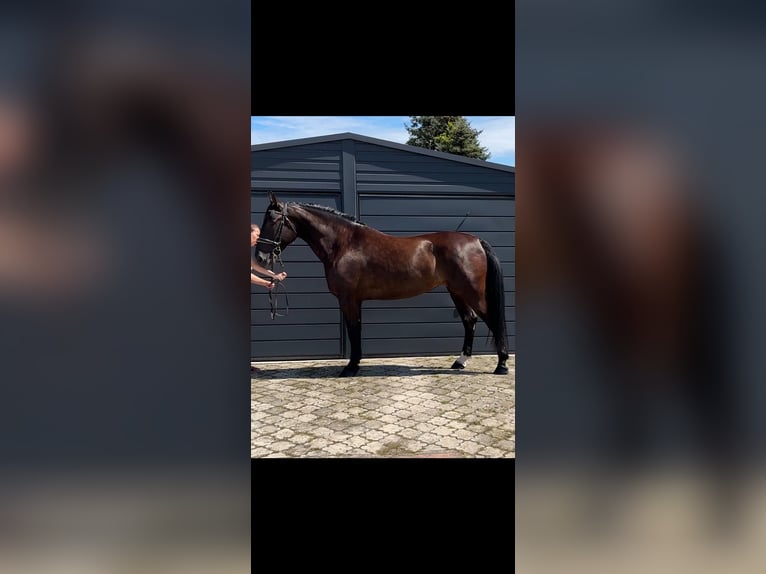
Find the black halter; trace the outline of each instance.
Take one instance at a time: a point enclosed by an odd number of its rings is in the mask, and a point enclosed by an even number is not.
[[[273,246],[272,253],[279,261],[284,270],[284,265],[281,259],[281,239],[283,228],[286,223],[294,232],[298,233],[292,222],[287,218],[287,207],[286,203],[283,207],[282,215],[278,222],[274,238],[273,240],[260,237],[256,243],[263,243],[267,245]],[[273,257],[272,259],[272,271],[273,269]]]
[[[270,311],[272,320],[277,316],[286,316],[289,312],[289,303],[288,294],[281,282],[271,277],[271,284],[277,283],[273,288],[269,289],[269,298],[271,309]],[[274,240],[263,238],[259,238],[256,244],[261,243],[273,246],[272,250],[271,271],[273,271],[275,257],[279,262],[283,271],[285,266],[281,258],[281,240],[282,232],[285,222],[293,231],[297,232],[293,224],[287,217],[287,205],[283,204],[282,216],[278,222]],[[282,289],[285,295],[285,315],[278,314],[278,302],[273,291],[279,287]]]

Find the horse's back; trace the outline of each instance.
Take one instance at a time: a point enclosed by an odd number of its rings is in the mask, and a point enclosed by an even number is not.
[[[465,269],[471,274],[481,273],[484,267],[483,252],[478,238],[465,233],[447,231],[408,236],[393,236],[369,228],[360,231],[350,244],[347,253],[338,260],[331,280],[334,285],[352,284],[359,297],[376,299],[407,298],[429,291],[438,286],[455,281],[455,277],[465,277]]]

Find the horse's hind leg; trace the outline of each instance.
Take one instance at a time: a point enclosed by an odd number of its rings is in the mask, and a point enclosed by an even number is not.
[[[498,358],[498,363],[493,373],[497,375],[504,375],[508,374],[509,370],[507,366],[507,362],[509,355],[504,337],[497,337],[493,325],[493,321],[491,321],[486,313],[479,311],[477,311],[480,317],[487,325],[494,337]],[[501,319],[504,321],[504,315]]]
[[[469,357],[471,353],[471,349],[477,320],[477,316],[485,322],[494,336],[495,334],[493,327],[498,322],[491,320],[486,311],[487,305],[477,290],[473,289],[468,289],[459,296],[450,292],[452,298],[463,320],[465,331],[463,354],[454,364],[452,368],[464,368],[459,363],[466,364],[461,359]],[[505,336],[494,337],[498,356],[498,364],[493,374],[508,374],[509,370],[506,363],[509,357],[505,342]],[[464,313],[462,309],[467,309],[468,314]]]
[[[469,306],[460,298],[455,294],[450,292],[451,297],[455,305],[464,327],[464,341],[460,357],[453,363],[451,369],[464,369],[465,365],[472,354],[472,347],[477,320],[477,316]]]

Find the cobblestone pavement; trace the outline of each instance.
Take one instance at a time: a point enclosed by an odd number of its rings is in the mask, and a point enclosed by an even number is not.
[[[515,355],[508,360],[510,372],[507,376],[492,375],[496,362],[496,355],[474,356],[462,371],[448,369],[457,356],[363,359],[359,375],[349,378],[337,377],[346,360],[271,362],[253,363],[261,370],[251,376],[251,457],[515,457]]]

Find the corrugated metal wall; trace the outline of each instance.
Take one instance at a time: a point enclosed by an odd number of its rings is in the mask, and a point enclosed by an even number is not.
[[[432,231],[453,230],[464,220],[460,230],[484,239],[493,246],[502,262],[506,295],[506,316],[511,351],[515,351],[515,179],[514,173],[359,141],[337,141],[260,150],[252,153],[252,185],[251,220],[260,224],[267,206],[266,191],[273,190],[284,200],[324,204],[357,216],[365,223],[391,235],[413,235]],[[302,241],[298,241],[285,250],[283,258],[290,276],[285,284],[290,293],[290,316],[271,321],[268,311],[268,297],[265,289],[253,286],[251,300],[251,352],[253,358],[301,357],[339,357],[347,346],[337,301],[327,288],[321,263]],[[368,356],[395,356],[460,353],[464,330],[446,290],[442,287],[411,299],[388,301],[366,301],[363,305],[363,355]],[[474,354],[495,353],[487,342],[488,328],[480,320],[474,345]],[[354,169],[353,178],[346,175],[344,188],[344,157]]]

